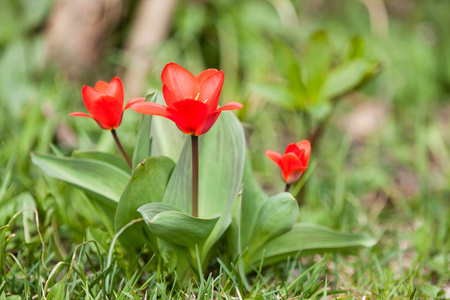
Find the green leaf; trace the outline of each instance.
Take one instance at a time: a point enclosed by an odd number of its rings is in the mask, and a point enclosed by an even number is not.
[[[132,158],[132,164],[134,168],[140,163],[147,157],[151,156],[151,148],[152,140],[150,134],[152,118],[152,115],[142,114],[140,119],[140,123],[135,146]],[[157,93],[156,91],[147,95],[146,96],[146,102],[156,102],[157,97]]]
[[[55,157],[53,156],[31,153],[32,162],[43,170],[47,174],[52,177],[62,180],[79,188],[85,191],[103,204],[107,205],[109,208],[113,207],[115,208],[126,185],[130,178],[129,174],[117,167],[101,161],[89,159]]]
[[[46,298],[46,299],[51,300],[56,299],[54,300],[64,299],[65,295],[65,291],[67,280],[67,276],[64,276],[64,279],[61,280],[51,287],[51,288]]]
[[[352,60],[363,57],[365,52],[365,45],[364,41],[361,37],[357,36],[353,36],[350,40],[344,52],[343,58],[342,62],[343,60],[344,63],[350,60]]]
[[[140,164],[136,168],[131,179],[126,187],[118,204],[116,212],[115,223],[115,230],[116,232],[131,221],[140,217],[140,215],[136,210],[144,204],[155,202],[162,202],[167,184],[175,164],[170,158],[162,157],[151,157],[146,159]],[[136,223],[127,229],[118,240],[124,245],[135,247],[142,247],[145,242],[143,237],[143,233],[148,231],[142,223]],[[150,245],[155,245],[154,237],[149,236],[152,242]]]
[[[303,72],[306,73],[306,78],[305,83],[309,96],[313,99],[317,99],[321,88],[326,78],[331,65],[333,52],[327,33],[321,30],[312,34],[307,43],[307,47],[306,51],[302,57],[302,65],[304,68]]]
[[[107,250],[111,241],[112,237],[109,233],[99,228],[95,228],[89,227],[86,230],[86,240],[92,240],[96,241],[99,248],[102,254],[107,254]],[[91,248],[93,252],[97,252],[97,248],[93,243],[89,243],[89,247]]]
[[[326,99],[330,99],[338,97],[343,95],[354,89],[358,86],[368,77],[372,76],[376,72],[377,65],[365,59],[360,58],[351,61],[346,64],[340,66],[331,71],[326,80],[324,84],[320,94],[321,98]]]
[[[176,164],[177,163],[184,143],[186,139],[186,134],[182,133],[177,127],[174,122],[165,118],[161,117],[153,117],[151,123],[151,136],[152,140],[151,149],[151,156],[166,156],[173,160]],[[164,101],[161,97],[157,97],[157,103],[165,105]]]
[[[207,134],[200,136],[199,141],[199,209],[198,214],[200,218],[209,219],[218,214],[221,216],[211,235],[205,243],[202,253],[208,252],[211,247],[220,237],[230,224],[232,204],[239,191],[241,183],[244,164],[245,150],[245,141],[242,125],[232,112],[223,112],[216,123]],[[190,214],[192,209],[191,194],[192,167],[191,158],[191,140],[187,138],[178,162],[171,177],[163,202],[177,206],[184,212]]]
[[[150,203],[141,206],[138,210],[144,218],[147,225],[154,235],[168,242],[191,248],[196,245],[202,245],[212,231],[220,216],[215,216],[209,219],[202,219],[193,217],[174,210],[176,209],[174,206],[163,203]]]
[[[427,284],[425,284],[420,288],[423,293],[428,296],[433,297],[438,297],[438,295],[441,290],[439,287],[433,285]]]
[[[124,157],[119,157],[108,153],[96,151],[82,151],[76,150],[72,152],[72,157],[76,158],[87,159],[97,160],[117,167],[128,173],[130,173],[130,168],[127,163],[123,158]]]
[[[231,243],[235,243],[239,237],[241,241],[240,243],[241,247],[238,251],[241,251],[245,249],[249,246],[258,216],[258,212],[265,201],[266,201],[267,197],[254,177],[252,173],[252,167],[250,161],[251,161],[248,151],[246,155],[244,170],[242,184],[242,189],[240,205],[240,209],[235,210],[238,215],[232,217],[240,224],[232,224],[234,233],[234,240],[230,241]],[[237,246],[232,249],[237,249]]]
[[[270,198],[262,204],[262,206],[258,214],[258,218],[254,227],[251,244],[249,246],[249,257],[256,251],[275,238],[278,237],[291,230],[294,225],[299,213],[298,205],[296,201],[290,193],[284,192]],[[258,211],[254,211],[252,213],[254,214]],[[242,218],[246,218],[245,214]]]
[[[303,81],[302,77],[302,73],[296,53],[294,51],[293,47],[282,41],[274,42],[274,53],[277,53],[274,58],[277,68],[283,77],[287,80],[292,91],[296,96],[293,101],[291,105],[295,106],[296,98],[303,98],[306,93],[306,88]]]
[[[289,256],[293,256],[297,252],[303,250],[321,251],[326,250],[342,250],[347,248],[364,247],[371,247],[375,245],[377,240],[365,234],[352,234],[340,233],[328,228],[311,224],[296,223],[292,230],[281,236],[273,240],[256,252],[247,262],[251,265],[258,264],[264,253],[264,265],[283,260]]]
[[[253,84],[251,88],[258,94],[264,97],[268,101],[272,103],[280,106],[286,109],[292,110],[299,107],[297,99],[290,86],[282,82],[277,83],[273,83]]]

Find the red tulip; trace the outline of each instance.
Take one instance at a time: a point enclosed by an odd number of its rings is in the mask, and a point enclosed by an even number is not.
[[[310,156],[311,148],[310,142],[307,140],[303,140],[297,143],[292,143],[288,145],[283,155],[273,151],[269,150],[264,153],[281,168],[282,172],[282,177],[286,184],[290,185],[298,181],[303,173],[307,169]]]
[[[114,130],[121,124],[123,112],[131,107],[131,105],[145,101],[144,97],[130,99],[123,109],[124,97],[123,85],[119,77],[115,77],[108,83],[104,81],[98,81],[94,88],[85,85],[82,89],[82,97],[87,110],[92,115],[80,112],[74,112],[70,114],[70,116],[87,117],[94,119],[102,129]]]
[[[163,94],[167,107],[156,103],[138,103],[133,105],[132,109],[141,113],[160,116],[167,118],[176,123],[177,127],[184,133],[197,136],[207,133],[217,120],[222,111],[231,110],[237,110],[243,108],[242,104],[235,102],[229,102],[224,107],[217,108],[220,94],[224,80],[224,73],[215,69],[209,69],[202,72],[196,76],[180,66],[174,63],[169,63],[165,67],[162,73],[161,78],[163,85]]]

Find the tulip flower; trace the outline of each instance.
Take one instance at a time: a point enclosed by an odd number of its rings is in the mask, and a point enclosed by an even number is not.
[[[119,77],[114,77],[109,83],[102,81],[97,82],[94,88],[85,85],[82,89],[82,95],[83,101],[90,115],[82,112],[74,112],[69,114],[70,116],[87,117],[94,119],[102,129],[110,130],[118,147],[130,166],[132,168],[131,161],[122,146],[116,134],[115,129],[121,124],[123,112],[128,109],[134,104],[145,101],[144,97],[130,99],[127,103],[125,107],[123,107],[124,99],[124,91],[122,82]]]
[[[85,85],[82,89],[82,97],[87,110],[91,115],[81,112],[76,112],[69,114],[70,116],[87,117],[94,119],[102,129],[109,130],[114,130],[121,124],[123,112],[128,109],[134,104],[145,101],[144,97],[130,99],[123,109],[124,95],[123,85],[119,77],[115,77],[108,83],[104,81],[98,81],[94,88]]]
[[[243,108],[242,104],[235,102],[229,102],[224,106],[217,108],[220,94],[224,80],[224,73],[215,69],[208,69],[195,76],[191,73],[177,64],[173,63],[168,63],[162,71],[161,79],[163,83],[163,94],[167,107],[156,103],[136,103],[131,108],[135,111],[142,113],[164,117],[174,122],[181,131],[191,136],[192,160],[192,215],[197,218],[198,210],[198,136],[207,133],[217,120],[222,111],[231,110],[237,110]]]
[[[268,150],[264,153],[281,168],[281,175],[283,179],[286,184],[286,191],[289,191],[290,185],[297,182],[301,176],[308,167],[309,157],[310,159],[311,145],[308,140],[303,140],[297,143],[292,143],[288,145],[283,155],[279,153],[272,151]]]
[[[167,107],[156,103],[140,103],[134,104],[131,108],[136,111],[141,113],[160,116],[167,118],[176,123],[177,127],[186,134],[198,136],[207,133],[217,120],[222,111],[231,110],[237,110],[243,108],[242,104],[235,102],[230,102],[217,109],[220,94],[224,80],[224,73],[215,69],[209,69],[202,72],[196,76],[180,66],[174,63],[169,63],[164,67],[161,77],[163,84],[163,94]]]

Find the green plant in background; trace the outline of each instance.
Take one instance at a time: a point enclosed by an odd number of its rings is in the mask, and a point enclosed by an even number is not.
[[[275,65],[280,77],[278,82],[266,82],[255,85],[255,92],[259,93],[264,96],[267,100],[288,110],[299,111],[305,111],[310,121],[310,125],[317,124],[310,128],[310,140],[313,146],[322,134],[324,124],[331,114],[337,100],[352,92],[371,79],[379,70],[379,64],[365,57],[363,40],[358,37],[352,38],[340,54],[333,47],[327,33],[323,31],[317,31],[311,35],[304,47],[304,51],[300,54],[286,43],[281,41],[275,43],[272,51]]]

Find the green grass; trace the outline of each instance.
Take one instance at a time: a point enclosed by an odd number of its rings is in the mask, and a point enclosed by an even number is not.
[[[248,130],[255,175],[271,194],[284,188],[276,169],[264,155],[266,149],[280,151],[290,142],[304,139],[315,123],[301,113],[284,110],[268,102],[253,90],[253,84],[278,76],[270,43],[279,39],[286,40],[300,52],[308,35],[319,27],[327,30],[338,50],[351,35],[358,34],[365,38],[368,55],[381,62],[383,69],[379,76],[362,90],[343,99],[336,107],[318,147],[313,149],[311,169],[301,203],[299,220],[327,226],[343,232],[367,232],[378,238],[378,244],[372,248],[333,253],[300,253],[281,264],[257,270],[249,276],[250,291],[244,288],[246,283],[236,270],[238,259],[218,258],[206,270],[217,270],[181,283],[175,274],[156,268],[159,264],[146,247],[139,253],[129,253],[114,243],[110,264],[107,255],[115,234],[103,214],[87,196],[74,188],[47,176],[31,163],[29,152],[52,153],[58,149],[65,155],[76,149],[95,149],[119,155],[108,132],[100,131],[95,123],[68,117],[68,113],[82,109],[80,87],[93,82],[70,82],[60,69],[43,65],[42,60],[43,25],[49,11],[22,11],[25,1],[11,1],[2,14],[10,16],[0,21],[0,93],[0,299],[53,299],[61,299],[64,290],[68,299],[175,299],[190,297],[200,299],[326,299],[413,299],[450,297],[450,204],[449,102],[450,88],[449,31],[445,24],[450,8],[448,4],[429,1],[413,6],[410,11],[389,7],[389,38],[378,38],[371,35],[366,8],[357,1],[350,1],[341,8],[334,5],[315,7],[294,3],[299,23],[281,24],[277,10],[267,1],[245,1],[231,4],[215,0],[204,8],[193,4],[180,4],[169,40],[155,54],[155,69],[148,76],[149,86],[160,87],[159,75],[163,65],[170,61],[183,62],[199,70],[212,66],[225,69],[226,79],[222,100],[236,99],[247,106],[238,116]],[[362,139],[355,139],[343,125],[359,103],[381,103],[387,106],[375,129]],[[134,142],[138,116],[128,111],[118,132],[129,153]],[[106,53],[100,80],[111,78],[115,74],[109,61],[121,51],[114,45]],[[188,28],[181,26],[200,14],[201,23]],[[21,28],[10,27],[18,17],[24,19]],[[119,29],[115,34],[124,39]],[[230,266],[222,261],[235,261]]]

